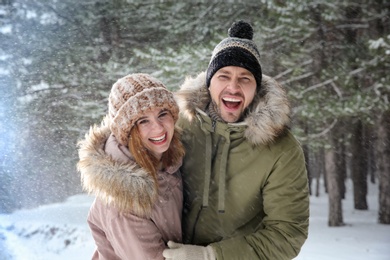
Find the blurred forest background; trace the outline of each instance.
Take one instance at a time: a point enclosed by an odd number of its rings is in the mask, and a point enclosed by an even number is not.
[[[275,78],[285,86],[293,104],[292,129],[304,147],[312,196],[329,196],[329,226],[343,226],[342,201],[345,195],[345,182],[349,177],[353,182],[355,209],[367,210],[367,181],[378,183],[379,223],[390,224],[390,1],[377,0],[257,1],[164,1],[88,0],[0,0],[0,213],[7,213],[20,208],[29,208],[42,204],[60,201],[71,195],[82,192],[76,166],[78,158],[76,144],[93,124],[100,122],[107,110],[107,97],[113,83],[119,78],[134,72],[150,73],[161,80],[172,90],[178,89],[186,76],[193,76],[206,69],[214,46],[225,37],[232,22],[243,18],[254,26],[254,38],[261,52],[263,73]],[[319,194],[319,185],[325,185],[327,194]]]

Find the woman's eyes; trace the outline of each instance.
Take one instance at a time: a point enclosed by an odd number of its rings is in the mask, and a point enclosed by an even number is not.
[[[168,113],[167,111],[163,111],[165,112],[161,112],[159,115],[159,118],[163,117],[169,114]]]
[[[142,125],[146,124],[150,122],[150,120],[145,118],[146,119],[141,119],[137,121],[137,125]],[[164,111],[162,112],[158,115],[158,117],[159,119],[169,115],[169,112],[168,111]]]
[[[138,125],[145,124],[149,122],[147,119],[142,119],[137,122]]]

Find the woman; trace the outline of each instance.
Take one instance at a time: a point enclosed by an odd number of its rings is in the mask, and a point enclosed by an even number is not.
[[[96,198],[90,209],[87,220],[97,247],[92,259],[163,259],[162,252],[166,247],[167,240],[181,241],[182,182],[179,170],[184,152],[178,132],[175,128],[175,123],[178,118],[178,107],[172,95],[163,84],[146,74],[132,74],[118,80],[113,86],[109,96],[108,113],[101,125],[92,127],[83,141],[79,142],[79,154],[80,160],[77,166],[81,174],[82,187],[88,192],[94,194]]]

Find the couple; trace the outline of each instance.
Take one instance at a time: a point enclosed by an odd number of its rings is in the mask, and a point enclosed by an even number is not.
[[[298,254],[308,234],[309,200],[304,157],[300,146],[288,129],[290,110],[285,92],[276,81],[262,74],[259,53],[253,39],[253,29],[247,22],[239,21],[229,29],[229,35],[215,47],[207,71],[185,81],[175,98],[159,81],[145,74],[132,74],[118,80],[113,86],[109,95],[108,114],[100,127],[92,127],[84,140],[79,143],[80,160],[78,164],[84,189],[96,196],[88,217],[88,222],[97,247],[92,259],[183,259],[192,260],[213,259],[292,259]]]

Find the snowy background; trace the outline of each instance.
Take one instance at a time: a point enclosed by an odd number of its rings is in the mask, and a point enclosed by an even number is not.
[[[0,215],[0,259],[29,260],[49,260],[62,259],[66,260],[89,259],[94,251],[94,243],[86,223],[86,217],[93,198],[82,194],[68,198],[64,203],[45,205],[34,209],[17,211],[9,215]],[[389,260],[390,256],[390,225],[381,225],[377,223],[378,199],[378,186],[370,183],[368,199],[369,211],[358,211],[353,209],[353,200],[350,181],[348,184],[347,198],[343,202],[343,214],[345,227],[327,227],[328,211],[328,198],[323,192],[320,197],[311,197],[311,212],[309,237],[296,260]]]

